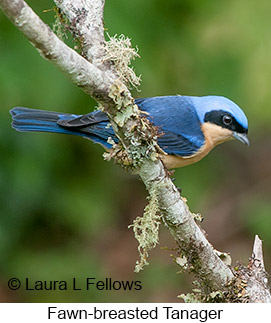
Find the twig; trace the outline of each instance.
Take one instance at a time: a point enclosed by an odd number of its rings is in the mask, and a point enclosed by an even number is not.
[[[263,256],[262,244],[262,240],[258,239],[260,238],[256,234],[254,242],[252,255],[249,262],[248,267],[248,271],[245,271],[243,275],[243,279],[247,281],[247,285],[246,290],[248,296],[249,302],[260,302],[271,303],[271,297],[269,283],[268,279],[269,277],[265,270]]]

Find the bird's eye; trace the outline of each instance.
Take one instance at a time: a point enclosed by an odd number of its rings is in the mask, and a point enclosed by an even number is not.
[[[230,125],[232,122],[233,121],[231,116],[229,115],[224,115],[223,118],[223,123],[226,125]]]

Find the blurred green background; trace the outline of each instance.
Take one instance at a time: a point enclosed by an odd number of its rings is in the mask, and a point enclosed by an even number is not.
[[[77,88],[49,62],[44,59],[0,11],[0,152],[0,301],[25,302],[136,302],[177,301],[176,295],[189,291],[191,278],[184,274],[175,274],[179,269],[174,263],[170,255],[173,251],[160,249],[166,246],[175,247],[167,228],[161,227],[160,244],[150,255],[150,264],[139,275],[133,272],[135,262],[138,258],[137,245],[132,230],[127,228],[136,216],[141,215],[146,203],[146,190],[137,177],[128,174],[112,163],[103,160],[101,147],[78,137],[33,133],[17,133],[10,126],[9,109],[17,105],[35,108],[83,114],[91,111],[96,103]],[[238,0],[203,1],[189,0],[113,0],[107,0],[105,10],[105,25],[111,35],[123,33],[131,38],[134,46],[138,45],[141,58],[134,62],[135,71],[142,76],[141,92],[134,92],[135,97],[176,94],[197,95],[215,94],[229,97],[243,108],[249,118],[249,137],[252,143],[249,148],[239,142],[229,142],[218,147],[200,163],[180,169],[175,172],[176,184],[181,187],[192,212],[201,212],[205,219],[202,226],[208,233],[208,238],[218,250],[230,252],[234,263],[239,260],[246,264],[251,254],[254,235],[258,234],[264,241],[264,252],[267,271],[271,269],[271,209],[270,205],[271,181],[271,93],[270,88],[271,76],[270,1]],[[141,280],[143,287],[141,291],[128,292],[118,291],[9,291],[6,282],[12,277],[35,280],[69,280],[74,277],[83,282],[86,277],[95,277],[101,280],[110,277],[114,280]],[[53,26],[54,16],[53,11],[43,12],[53,7],[53,0],[30,0],[29,4],[48,25]]]

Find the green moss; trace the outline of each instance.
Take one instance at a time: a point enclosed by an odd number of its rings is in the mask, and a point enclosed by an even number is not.
[[[122,153],[132,162],[130,164],[131,168],[137,169],[141,165],[145,158],[149,158],[154,161],[156,157],[156,142],[158,131],[140,111],[127,89],[120,80],[116,80],[112,86],[110,91],[109,96],[115,103],[115,110],[110,111],[111,123],[115,132],[123,143],[117,146],[113,145],[113,150],[117,148],[117,152],[111,152],[110,156],[120,156],[119,150],[126,150],[126,153]],[[117,162],[121,164],[121,160]]]
[[[154,248],[159,242],[159,229],[161,216],[159,215],[158,198],[155,191],[150,194],[148,198],[149,202],[145,208],[144,213],[142,217],[138,216],[128,228],[132,227],[136,238],[139,244],[138,249],[140,256],[140,260],[136,262],[135,272],[139,272],[146,265],[148,265],[147,259],[149,255],[149,251]]]
[[[118,38],[115,36],[109,38],[105,48],[106,54],[103,60],[113,62],[115,70],[119,77],[110,88],[109,96],[115,104],[114,107],[107,108],[106,112],[108,113],[113,129],[120,140],[118,144],[109,139],[112,147],[109,152],[104,154],[104,158],[108,160],[113,158],[115,162],[126,168],[134,170],[139,168],[145,159],[150,159],[154,161],[157,157],[156,148],[156,140],[158,135],[158,131],[141,112],[131,96],[126,86],[130,86],[137,87],[140,83],[140,78],[136,76],[133,70],[130,66],[131,60],[138,56],[137,51],[131,47],[130,39],[126,38],[122,35]],[[149,202],[145,209],[142,217],[137,217],[134,221],[132,225],[135,236],[139,244],[138,248],[140,256],[140,260],[136,262],[135,272],[139,272],[147,264],[148,252],[156,246],[159,240],[158,236],[160,221],[157,192],[153,190],[148,198]]]
[[[213,290],[209,292],[202,288],[202,281],[194,281],[193,284],[198,288],[193,289],[193,293],[183,294],[179,295],[178,298],[182,298],[186,303],[196,302],[205,303],[244,303],[248,302],[249,298],[246,290],[247,282],[244,278],[244,274],[248,273],[248,268],[240,265],[237,272],[235,272],[235,278],[224,287],[223,290]]]

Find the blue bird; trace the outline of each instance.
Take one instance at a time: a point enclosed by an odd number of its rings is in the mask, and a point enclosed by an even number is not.
[[[200,160],[210,152],[216,145],[235,138],[248,145],[249,141],[247,137],[248,129],[248,122],[246,116],[239,106],[227,98],[220,96],[206,96],[200,97],[175,95],[177,96],[165,96],[136,99],[135,102],[141,110],[146,112],[147,118],[161,131],[161,135],[158,139],[158,144],[161,149],[160,156],[167,168],[173,168],[185,166],[196,162]],[[13,118],[12,127],[18,131],[27,131],[50,132],[77,135],[91,140],[102,145],[107,150],[111,148],[111,144],[107,142],[109,136],[117,143],[118,140],[113,131],[112,127],[108,127],[109,120],[106,114],[98,110],[84,115],[79,115],[38,110],[20,107],[15,107],[10,112]]]

